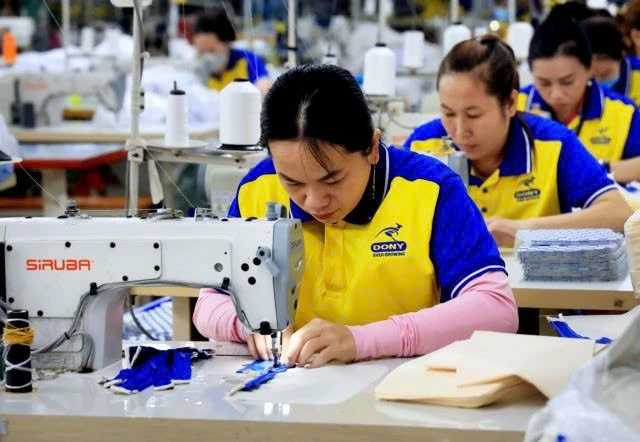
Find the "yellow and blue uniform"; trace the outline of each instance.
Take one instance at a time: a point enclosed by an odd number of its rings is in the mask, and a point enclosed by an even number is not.
[[[617,93],[631,99],[636,105],[640,105],[640,59],[633,56],[627,56],[621,60],[620,72],[618,80],[612,87],[611,89]]]
[[[316,317],[347,325],[360,325],[387,319],[391,316],[417,311],[454,298],[468,282],[489,271],[504,271],[504,264],[479,212],[467,195],[461,179],[443,164],[425,156],[381,145],[379,161],[360,202],[341,222],[327,225],[320,223],[291,200],[279,181],[271,158],[263,160],[243,178],[229,213],[233,217],[264,216],[267,202],[274,201],[287,206],[292,217],[303,221],[305,256],[305,268],[295,326],[300,327]]]
[[[559,124],[544,118],[530,114],[519,114],[511,120],[502,163],[492,175],[486,178],[479,177],[471,167],[468,192],[485,216],[497,216],[510,219],[523,219],[568,213],[575,207],[586,208],[600,195],[616,188],[601,166],[587,151],[571,131]],[[405,144],[405,148],[420,152],[440,149],[449,139],[440,119],[436,119],[416,129]]]
[[[569,123],[568,128],[573,131],[591,154],[598,160],[611,163],[624,159],[632,158],[640,155],[640,113],[631,100],[601,86],[596,82],[592,80],[587,89],[581,112]],[[553,110],[544,100],[533,84],[521,89],[518,99],[518,110],[525,111],[556,120]]]
[[[207,83],[208,87],[219,91],[234,80],[240,78],[245,78],[254,83],[259,79],[268,75],[264,62],[259,56],[249,51],[232,48],[230,51],[228,63],[224,71],[220,74],[211,76]]]

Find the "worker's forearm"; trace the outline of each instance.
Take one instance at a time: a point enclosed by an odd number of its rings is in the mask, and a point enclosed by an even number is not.
[[[580,228],[609,228],[618,232],[623,232],[624,224],[632,213],[630,208],[617,191],[614,190],[607,193],[607,201],[596,202],[588,208],[575,212],[526,220],[526,228],[539,229]]]
[[[640,157],[636,157],[629,159],[623,160],[610,164],[611,172],[614,178],[617,182],[624,183],[628,183],[636,180],[640,180]]]

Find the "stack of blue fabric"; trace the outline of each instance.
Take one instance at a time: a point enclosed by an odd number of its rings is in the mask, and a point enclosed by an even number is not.
[[[517,254],[519,260],[522,264],[525,280],[576,281],[610,281],[624,278],[629,273],[626,256],[623,235],[608,229],[563,229],[559,230],[523,230],[518,232],[516,236]]]

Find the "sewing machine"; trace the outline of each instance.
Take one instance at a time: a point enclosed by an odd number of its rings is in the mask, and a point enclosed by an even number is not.
[[[4,251],[2,298],[13,309],[27,309],[36,338],[32,346],[33,365],[38,368],[98,369],[121,359],[123,316],[123,301],[129,287],[145,285],[183,285],[218,288],[230,294],[241,322],[251,331],[271,336],[275,346],[285,328],[292,324],[299,294],[299,282],[302,278],[304,246],[300,220],[275,217],[275,211],[267,212],[268,219],[231,219],[215,217],[208,209],[198,209],[194,218],[187,219],[172,211],[154,213],[145,218],[94,218],[79,214],[72,205],[63,216],[56,218],[7,218],[0,220],[0,233]]]
[[[69,107],[69,96],[73,94],[80,96],[83,101],[83,107],[95,108],[97,104],[101,104],[110,110],[116,111],[121,107],[124,85],[118,74],[114,72],[54,73],[44,72],[42,73],[6,73],[0,77],[0,112],[8,123],[16,125],[20,124],[21,106],[25,103],[32,103],[36,126],[49,125],[59,123],[62,119],[62,110]]]

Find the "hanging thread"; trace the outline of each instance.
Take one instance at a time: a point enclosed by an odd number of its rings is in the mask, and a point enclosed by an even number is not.
[[[3,334],[3,339],[5,347],[3,356],[5,368],[5,390],[17,393],[32,392],[31,344],[33,343],[34,335],[34,331],[29,322],[27,310],[11,310],[6,314],[8,316]]]

